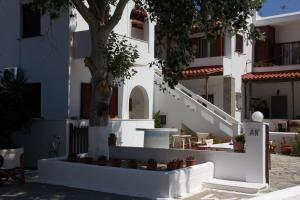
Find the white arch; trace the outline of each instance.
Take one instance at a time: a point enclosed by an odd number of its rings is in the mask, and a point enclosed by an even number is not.
[[[147,12],[147,16],[143,24],[142,28],[133,27],[135,26],[132,24],[137,23],[132,19],[131,18],[132,13],[135,9],[135,7],[133,6],[130,12],[129,18],[130,22],[130,37],[146,41],[149,41],[149,20],[146,19],[149,19],[148,13]]]
[[[129,119],[149,119],[149,97],[146,90],[143,86],[137,85],[139,86],[135,86],[131,91],[129,98],[129,109]]]

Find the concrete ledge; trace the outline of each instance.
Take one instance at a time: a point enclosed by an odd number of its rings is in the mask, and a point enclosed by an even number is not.
[[[193,166],[172,171],[154,171],[135,169],[120,168],[107,166],[88,165],[88,164],[66,162],[59,159],[45,159],[39,161],[39,178],[38,182],[71,187],[105,192],[125,195],[150,198],[151,199],[169,199],[188,196],[186,195],[201,190],[203,182],[213,178],[214,168],[214,164],[209,162]]]
[[[253,194],[254,194],[267,187],[268,186],[267,184],[251,183],[238,181],[234,181],[218,179],[217,179],[214,178],[207,181],[204,181],[204,186],[210,188],[215,189],[226,190],[244,193]]]
[[[299,200],[300,198],[300,186],[294,186],[296,187],[285,188],[287,189],[280,190],[266,194],[253,198],[250,199],[253,200]]]

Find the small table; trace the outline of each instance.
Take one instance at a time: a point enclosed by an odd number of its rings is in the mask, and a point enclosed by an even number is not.
[[[170,145],[169,136],[171,132],[177,132],[178,130],[179,129],[171,128],[138,128],[135,130],[140,131],[144,131],[144,147],[149,148],[160,148],[169,149]]]
[[[180,145],[182,141],[182,149],[185,149],[185,141],[188,140],[188,144],[190,149],[191,149],[191,137],[193,136],[189,135],[172,135],[173,139],[172,147],[175,148],[176,141],[179,142]]]

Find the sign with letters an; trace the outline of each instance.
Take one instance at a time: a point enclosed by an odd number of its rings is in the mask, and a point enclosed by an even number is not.
[[[257,129],[251,129],[250,134],[249,132],[249,136],[258,136],[259,134],[259,130]]]

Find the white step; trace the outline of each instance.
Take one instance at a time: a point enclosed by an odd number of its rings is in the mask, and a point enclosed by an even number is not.
[[[225,190],[239,192],[243,193],[254,194],[258,192],[263,189],[264,189],[268,186],[267,184],[251,183],[239,181],[235,181],[225,180],[214,178],[204,182],[204,186],[208,188],[215,189]]]

